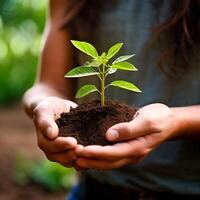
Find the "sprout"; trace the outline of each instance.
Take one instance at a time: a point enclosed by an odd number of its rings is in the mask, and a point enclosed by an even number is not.
[[[105,85],[107,76],[114,73],[118,70],[135,71],[137,71],[137,68],[132,64],[126,61],[129,59],[135,55],[136,54],[121,56],[116,59],[110,64],[109,65],[109,60],[120,50],[123,44],[124,43],[118,43],[109,48],[108,53],[104,52],[100,55],[98,55],[98,53],[94,46],[91,44],[83,41],[79,41],[71,40],[72,44],[78,49],[89,56],[92,57],[92,60],[87,62],[82,66],[81,66],[74,68],[68,72],[65,76],[65,77],[70,78],[74,78],[90,76],[96,75],[100,80],[101,84],[100,88],[98,89],[95,85],[89,84],[82,86],[78,91],[76,95],[76,98],[80,98],[85,96],[95,91],[99,93],[101,98],[101,106],[104,107],[105,105],[105,91],[108,87],[112,86],[136,92],[141,92],[141,91],[138,87],[131,83],[126,81],[121,80],[117,80],[112,82],[107,85],[106,84]]]

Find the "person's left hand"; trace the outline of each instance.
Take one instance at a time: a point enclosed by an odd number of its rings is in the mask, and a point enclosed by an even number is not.
[[[108,140],[119,142],[113,145],[104,146],[96,145],[92,145],[84,147],[80,145],[77,146],[75,151],[79,157],[76,162],[77,166],[84,168],[90,168],[102,170],[106,170],[121,167],[127,164],[136,164],[143,160],[147,155],[159,145],[163,142],[175,136],[178,129],[178,124],[172,110],[164,104],[157,103],[145,106],[138,110],[134,117],[132,121],[124,123],[117,124],[113,126],[107,131],[106,136]]]

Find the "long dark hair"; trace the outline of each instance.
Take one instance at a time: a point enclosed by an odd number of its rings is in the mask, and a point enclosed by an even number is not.
[[[171,0],[171,14],[165,22],[155,27],[152,27],[152,31],[154,32],[153,45],[163,37],[167,38],[166,43],[164,43],[158,60],[158,64],[163,70],[167,74],[172,77],[177,77],[177,74],[181,74],[181,72],[187,72],[191,66],[190,62],[191,58],[200,57],[199,52],[197,52],[200,42],[200,35],[199,37],[200,29],[200,0]],[[191,67],[199,67],[194,65]],[[196,65],[200,65],[198,62]]]
[[[166,74],[171,77],[176,77],[176,75],[186,71],[190,68],[190,57],[199,57],[197,50],[198,46],[200,42],[200,0],[169,0],[171,12],[169,16],[164,23],[162,23],[155,27],[152,27],[151,30],[154,34],[151,44],[154,45],[158,43],[164,36],[166,42],[162,44],[162,48],[160,51],[160,55],[158,58],[157,63]],[[72,13],[76,13],[71,21],[76,24],[80,24],[80,18],[82,23],[84,23],[84,28],[86,31],[86,23],[88,27],[88,30],[95,25],[98,21],[98,17],[103,5],[109,5],[113,6],[117,4],[117,0],[77,0],[79,1],[73,0],[70,7],[68,5],[68,12],[70,9]],[[162,0],[152,0],[152,2],[155,6],[157,10],[162,3]],[[69,25],[69,17],[62,27]],[[79,6],[76,6],[78,2]],[[197,65],[200,65],[198,62]]]

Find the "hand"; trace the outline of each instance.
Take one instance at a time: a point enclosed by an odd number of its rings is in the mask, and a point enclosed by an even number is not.
[[[71,137],[58,137],[58,128],[56,122],[55,124],[55,120],[59,117],[62,112],[69,112],[71,106],[72,107],[76,107],[77,105],[73,102],[56,97],[48,97],[40,103],[37,106],[34,110],[33,115],[33,120],[36,128],[38,145],[40,148],[45,154],[48,159],[52,161],[57,162],[63,165],[64,166],[69,167],[73,166],[75,161],[77,157],[74,152],[74,148],[76,147],[77,143],[76,139]]]
[[[81,157],[75,162],[78,166],[86,168],[93,168],[101,170],[105,170],[122,167],[123,165],[130,164],[136,164],[143,160],[147,155],[159,145],[163,142],[174,136],[176,133],[178,125],[171,109],[163,104],[155,103],[157,104],[151,104],[144,107],[139,110],[138,111],[131,122],[117,124],[112,127],[107,131],[106,136],[108,140],[112,141],[116,141],[121,142],[110,146],[89,145],[85,147],[78,145],[76,149],[76,153]]]

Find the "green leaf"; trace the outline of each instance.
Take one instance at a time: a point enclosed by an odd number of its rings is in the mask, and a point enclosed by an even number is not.
[[[92,68],[90,67],[79,66],[81,67],[77,67],[69,71],[65,76],[65,77],[69,78],[73,78],[82,77],[96,75],[99,73],[97,72]]]
[[[88,62],[90,61],[85,62],[84,67],[97,67],[101,65],[101,63],[95,60],[91,60],[93,61]]]
[[[106,53],[104,51],[101,55],[101,57],[106,57]]]
[[[81,87],[78,91],[76,95],[76,98],[80,98],[85,96],[95,91],[99,91],[98,90],[95,85],[93,85],[87,84],[89,85],[85,85]]]
[[[125,89],[136,92],[142,92],[138,87],[131,83],[126,81],[120,80],[116,80],[118,81],[114,81],[111,83],[109,85]]]
[[[124,43],[118,43],[114,45],[108,50],[107,57],[106,55],[107,59],[108,59],[112,58],[121,48],[123,44]]]
[[[128,62],[118,62],[114,64],[113,63],[112,68],[114,68],[122,70],[133,71],[137,71],[137,68],[135,66]]]
[[[136,55],[134,54],[130,55],[127,55],[118,57],[113,63],[114,64],[120,62],[125,61],[129,59],[134,56]]]
[[[72,44],[78,49],[88,55],[94,58],[97,58],[98,56],[97,50],[95,48],[92,44],[82,41],[71,40]]]
[[[115,68],[110,68],[108,72],[108,74],[113,74],[118,70]]]

